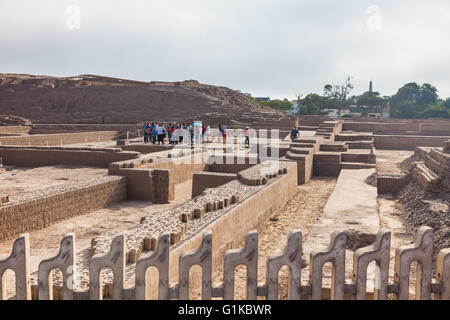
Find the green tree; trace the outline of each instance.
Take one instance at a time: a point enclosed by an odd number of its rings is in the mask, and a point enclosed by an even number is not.
[[[304,115],[316,115],[320,114],[320,110],[327,109],[331,106],[328,97],[322,96],[319,95],[315,93],[312,93],[301,99],[301,95],[298,96],[298,100],[297,102],[300,107],[299,108],[299,114]]]
[[[262,104],[269,107],[273,109],[282,110],[292,110],[293,106],[291,102],[286,99],[282,100],[273,100],[266,102],[262,102]]]
[[[426,108],[420,115],[421,118],[449,118],[450,116],[450,109],[446,108],[442,106],[433,105]]]
[[[358,101],[358,105],[362,106],[366,106],[370,109],[372,110],[376,107],[380,106],[381,107],[385,107],[387,103],[388,100],[385,98],[380,96],[380,93],[367,91],[360,96],[356,97],[357,101]]]
[[[344,84],[332,85],[328,84],[324,86],[324,94],[328,99],[332,101],[338,110],[338,115],[340,118],[341,114],[342,108],[349,106],[350,100],[348,97],[352,89],[354,88],[351,82],[351,77],[348,77]]]
[[[442,104],[443,107],[450,109],[450,97],[446,99]]]
[[[421,86],[414,82],[412,82],[405,85],[401,88],[398,91],[390,100],[391,110],[391,114],[393,117],[418,118],[424,116],[424,112],[428,107],[436,105],[438,101],[437,89],[430,84],[426,83]]]

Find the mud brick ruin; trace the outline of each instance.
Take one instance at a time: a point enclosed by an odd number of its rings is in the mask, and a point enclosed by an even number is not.
[[[450,227],[449,204],[450,178],[450,121],[354,118],[344,121],[318,116],[293,117],[261,108],[255,113],[252,103],[228,88],[202,85],[195,81],[144,84],[138,82],[120,83],[117,79],[88,75],[77,78],[46,78],[3,75],[0,94],[18,116],[3,116],[0,128],[1,187],[0,194],[0,250],[1,298],[53,300],[118,299],[236,299],[238,289],[242,298],[291,299],[450,299]],[[216,126],[222,121],[231,129],[253,128],[269,130],[267,140],[246,148],[231,136],[224,147],[221,142],[204,143],[200,146],[181,145],[175,146],[143,143],[141,128],[146,110],[131,110],[123,120],[120,114],[129,101],[117,99],[110,114],[92,106],[90,93],[84,102],[69,99],[66,110],[49,117],[53,105],[68,92],[68,87],[75,90],[85,89],[101,96],[116,92],[125,97],[142,94],[169,105],[174,92],[183,96],[186,103],[200,103],[199,114],[157,114],[160,121],[200,121]],[[301,204],[323,196],[317,213],[286,233],[281,223],[293,223],[303,215]],[[27,109],[25,102],[12,93],[20,90],[30,102],[40,89],[48,94],[41,110]],[[246,267],[246,280],[239,282],[234,272],[242,266]],[[295,125],[300,131],[300,136],[292,142],[288,134]],[[227,105],[229,114],[223,114],[215,104]],[[332,186],[327,193],[319,184]],[[279,252],[267,252],[268,246]],[[290,277],[282,269],[288,266]]]

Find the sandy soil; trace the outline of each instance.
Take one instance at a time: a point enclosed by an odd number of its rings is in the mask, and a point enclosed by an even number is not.
[[[266,278],[266,269],[267,257],[275,252],[284,250],[287,242],[287,237],[290,232],[295,229],[300,229],[303,233],[303,239],[307,236],[310,229],[321,213],[336,184],[336,179],[330,178],[317,178],[305,185],[299,186],[297,194],[287,202],[284,207],[277,211],[272,218],[259,228],[259,241],[258,282],[265,282]],[[235,299],[241,300],[245,299],[246,293],[246,267],[240,266],[236,268],[235,289]],[[287,298],[287,282],[289,272],[284,267],[280,272],[280,280],[281,287],[279,291],[280,298]],[[218,283],[223,281],[223,267],[214,274],[213,283]],[[240,246],[244,245],[243,241]]]
[[[75,233],[76,245],[76,253],[91,246],[91,239],[103,233],[118,230],[124,230],[139,224],[141,218],[155,212],[170,208],[185,202],[191,198],[192,184],[192,180],[178,184],[175,190],[176,200],[168,204],[156,205],[150,202],[136,201],[127,201],[115,206],[108,208],[99,210],[61,222],[44,229],[30,233],[30,264],[32,273],[38,270],[39,262],[57,255],[62,238],[68,233]],[[10,254],[14,240],[0,242],[0,260],[7,258]],[[8,271],[7,276],[7,293],[8,297],[15,296],[13,271]]]
[[[406,221],[406,211],[402,204],[391,195],[382,195],[378,197],[378,207],[380,219],[380,227],[391,231],[390,271],[389,273],[390,277],[389,281],[392,283],[394,279],[395,249],[403,245],[409,245],[413,243],[416,235],[407,232]],[[404,172],[398,165],[403,161],[413,155],[414,151],[402,151],[376,150],[377,160],[377,173],[390,173],[394,174]],[[415,283],[416,278],[415,274],[416,264],[414,263],[410,267],[411,272],[410,281],[410,288],[413,288]],[[412,298],[415,291],[410,289],[410,298]],[[394,295],[389,295],[392,300]]]
[[[108,175],[108,169],[94,168],[95,167],[64,166],[55,166],[33,167],[28,168],[24,167],[4,166],[6,170],[0,173],[0,193],[4,193],[10,196],[10,199],[19,194],[37,191],[45,188],[72,182],[85,181],[89,179]]]
[[[398,151],[394,150],[376,150],[376,159],[377,157],[376,165],[376,169],[378,174],[396,174],[404,172],[399,166],[400,163],[414,154],[414,151],[408,151],[402,150]]]

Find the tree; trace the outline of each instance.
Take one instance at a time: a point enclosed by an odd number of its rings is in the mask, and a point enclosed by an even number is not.
[[[328,84],[324,86],[324,95],[330,100],[334,103],[338,110],[338,117],[341,117],[342,108],[349,104],[350,102],[348,98],[349,94],[353,88],[353,84],[350,82],[352,77],[348,77],[344,84],[332,85]]]
[[[434,105],[432,106],[430,106],[423,111],[420,115],[421,118],[449,118],[450,116],[450,109],[448,109],[442,106],[438,106]]]
[[[273,100],[266,102],[262,102],[262,104],[269,107],[273,109],[280,110],[292,110],[293,105],[292,104],[291,102],[286,99],[282,100]]]
[[[434,105],[437,105],[438,100],[437,89],[430,84],[426,83],[421,86],[414,82],[405,85],[391,98],[390,103],[392,110],[392,117],[414,118],[418,118],[422,116],[427,108]]]
[[[442,104],[443,107],[450,109],[450,97],[446,99]]]
[[[368,91],[359,96],[358,95],[355,99],[358,101],[358,105],[362,106],[366,106],[373,112],[372,110],[377,107],[384,107],[387,105],[388,99],[385,98],[380,96],[380,93],[372,91],[372,92]]]
[[[316,115],[320,114],[320,110],[327,109],[331,106],[328,97],[322,96],[312,93],[301,99],[302,95],[297,96],[298,100],[297,102],[299,106],[299,114],[304,115]]]

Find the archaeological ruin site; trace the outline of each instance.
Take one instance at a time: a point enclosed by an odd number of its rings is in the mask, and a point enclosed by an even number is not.
[[[64,78],[0,74],[0,271],[1,299],[36,300],[164,300],[177,299],[274,300],[278,299],[309,300],[450,300],[450,121],[373,118],[333,119],[327,116],[295,116],[265,107],[231,89],[201,84],[196,81],[147,83],[92,75]],[[209,124],[213,129],[226,124],[229,133],[225,143],[220,135],[199,143],[161,144],[145,143],[142,127],[148,121]],[[241,134],[247,126],[251,129],[250,147],[245,147]],[[290,133],[294,126],[301,135],[291,142]]]

